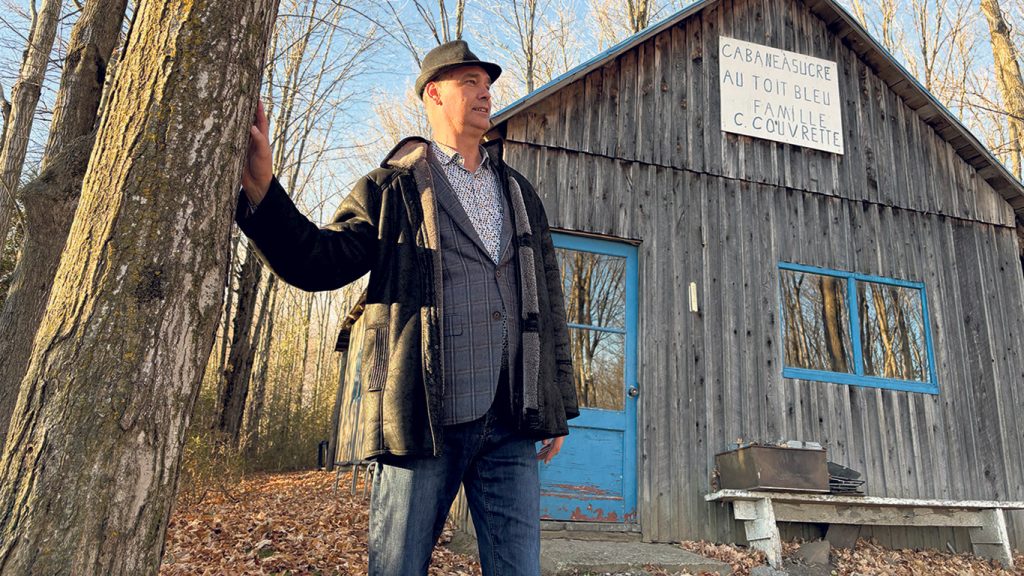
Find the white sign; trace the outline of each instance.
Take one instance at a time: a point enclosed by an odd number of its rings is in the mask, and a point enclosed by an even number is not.
[[[725,37],[719,37],[719,66],[721,102],[721,127],[722,131],[793,144],[843,155],[844,150],[837,67],[835,62]]]

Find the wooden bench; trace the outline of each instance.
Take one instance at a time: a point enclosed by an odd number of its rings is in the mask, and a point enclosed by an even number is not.
[[[934,500],[804,493],[769,492],[736,490],[721,490],[704,496],[707,502],[732,502],[735,519],[744,521],[746,535],[751,547],[763,551],[772,567],[779,568],[781,564],[781,543],[777,521],[850,525],[918,526],[969,527],[974,554],[997,561],[1007,568],[1013,569],[1013,557],[1009,542],[1003,510],[1024,509],[1024,502],[945,500]]]

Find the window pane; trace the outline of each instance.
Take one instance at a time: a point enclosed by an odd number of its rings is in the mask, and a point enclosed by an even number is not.
[[[624,366],[625,336],[621,334],[581,329],[570,329],[570,335],[575,383],[580,407],[624,410]]]
[[[626,259],[622,257],[556,248],[562,276],[567,318],[569,323],[593,326],[621,328],[625,328],[625,281]]]
[[[860,326],[860,333],[865,375],[870,376],[926,382],[928,359],[926,351],[922,301],[920,290],[911,288],[861,281],[857,285]]]
[[[791,367],[847,373],[854,373],[855,369],[852,354],[846,280],[842,278],[782,269],[780,273],[782,285],[785,357],[785,365]]]

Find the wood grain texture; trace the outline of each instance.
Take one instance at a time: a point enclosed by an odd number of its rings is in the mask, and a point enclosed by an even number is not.
[[[839,37],[801,2],[787,0],[725,0],[646,41],[508,122],[507,161],[526,175],[543,195],[553,227],[640,240],[639,429],[639,503],[644,539],[656,541],[708,538],[724,541],[742,539],[742,529],[722,506],[702,502],[713,473],[713,456],[736,440],[769,441],[793,438],[826,442],[832,460],[865,472],[869,494],[915,498],[1024,499],[1024,427],[1018,415],[1024,411],[1022,337],[1024,290],[1011,207],[928,121],[928,104],[907,100],[876,73],[880,63],[859,55],[855,36]],[[928,395],[783,378],[777,265],[785,261],[925,283],[940,395]],[[831,60],[838,66],[846,152],[841,156],[719,131],[717,40],[721,34]],[[947,540],[969,551],[970,537],[964,530],[893,527],[871,532],[899,545],[943,546]],[[1008,512],[1007,529],[1016,548],[1024,547],[1024,518]],[[688,283],[697,283],[698,312],[689,311]],[[560,129],[547,129],[557,117]]]

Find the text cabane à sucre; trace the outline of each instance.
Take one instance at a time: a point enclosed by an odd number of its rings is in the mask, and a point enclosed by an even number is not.
[[[844,152],[841,114],[836,63],[826,60],[726,37],[720,37],[719,68],[721,99],[721,127],[723,131],[792,144],[839,154]]]

